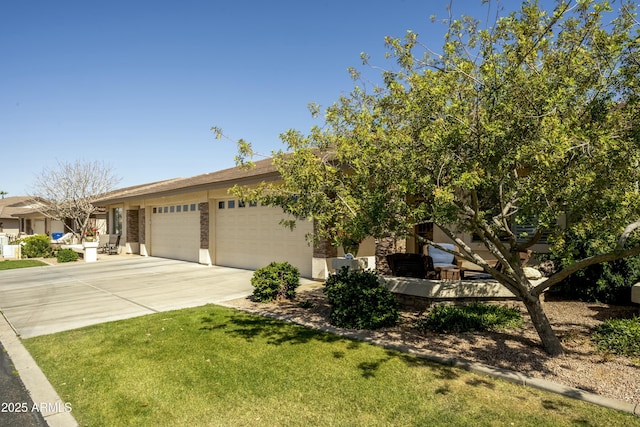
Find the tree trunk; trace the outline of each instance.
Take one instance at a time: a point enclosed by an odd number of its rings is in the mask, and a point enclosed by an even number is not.
[[[533,324],[541,340],[544,349],[550,356],[560,356],[564,354],[564,349],[559,339],[554,332],[548,319],[542,308],[539,296],[528,295],[528,296],[522,299],[527,309]]]

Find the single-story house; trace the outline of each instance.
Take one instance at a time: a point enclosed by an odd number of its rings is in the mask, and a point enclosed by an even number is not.
[[[107,216],[107,233],[119,234],[123,252],[148,256],[163,257],[214,265],[251,269],[263,267],[273,261],[287,261],[296,266],[304,277],[325,279],[332,268],[331,259],[343,255],[342,250],[325,243],[315,247],[308,243],[307,235],[314,233],[313,221],[298,221],[293,231],[279,224],[282,219],[288,219],[282,208],[246,203],[229,194],[229,189],[235,185],[256,185],[261,182],[279,180],[279,174],[272,163],[272,158],[256,162],[253,169],[233,168],[187,178],[178,178],[114,190],[93,203],[105,208]],[[419,243],[413,238],[402,241],[369,239],[360,244],[358,256],[368,258],[368,268],[375,268],[376,262],[385,264],[384,255],[394,252],[417,252],[421,250]],[[421,224],[416,227],[416,233],[441,243],[450,240],[433,224]],[[474,242],[472,236],[462,237],[478,250],[482,244]]]
[[[53,232],[63,231],[64,225],[62,222],[46,218],[39,210],[42,206],[42,202],[36,200],[29,196],[15,196],[0,199],[0,232],[8,236],[13,240],[25,235],[44,234],[49,234]]]
[[[19,218],[15,216],[18,213],[28,210],[31,198],[23,196],[13,197],[8,197],[0,199],[0,233],[3,233],[14,238],[18,236],[20,229],[20,223]]]
[[[269,158],[255,163],[255,168],[248,170],[236,167],[188,178],[178,178],[120,189],[109,193],[93,203],[107,209],[107,232],[121,235],[120,243],[125,253],[171,258],[214,265],[251,269],[263,267],[273,261],[287,261],[296,266],[303,277],[325,278],[327,273],[327,260],[338,255],[336,249],[328,246],[314,247],[308,243],[306,236],[313,233],[313,221],[298,221],[293,231],[281,225],[280,221],[287,216],[280,208],[244,202],[229,194],[228,190],[235,185],[255,185],[263,181],[277,180],[279,175]],[[374,256],[374,245],[365,243],[361,248],[360,255]]]
[[[52,236],[56,233],[64,234],[74,227],[71,220],[61,221],[50,218],[44,215],[42,211],[46,203],[35,199],[29,196],[16,196],[0,199],[0,232],[7,236],[12,240],[32,235],[45,235]],[[92,227],[97,229],[99,233],[106,233],[106,216],[104,212],[99,212],[91,216],[90,220]]]

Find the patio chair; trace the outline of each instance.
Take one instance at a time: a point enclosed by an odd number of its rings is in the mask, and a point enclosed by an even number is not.
[[[393,275],[397,277],[408,277],[423,278],[427,277],[429,271],[433,271],[433,265],[430,257],[422,254],[410,253],[394,253],[386,256],[386,258]]]
[[[119,250],[119,247],[120,235],[115,235],[115,234],[109,236],[109,241],[107,245],[107,249],[106,250],[109,255],[114,254],[118,254]]]
[[[433,270],[439,279],[441,270],[455,270],[460,268],[459,264],[456,259],[455,255],[432,245],[427,245],[426,247],[427,255],[432,259]],[[450,243],[439,243],[438,245],[446,249],[452,250],[456,250],[455,244]]]
[[[53,243],[65,243],[71,241],[71,240],[73,237],[73,233],[66,233],[57,239],[53,240]]]
[[[98,253],[105,253],[108,249],[108,247],[110,236],[109,234],[102,234],[98,236],[98,241],[99,245],[97,249]]]

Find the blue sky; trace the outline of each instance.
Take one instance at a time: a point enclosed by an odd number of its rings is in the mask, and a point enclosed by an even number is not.
[[[359,52],[368,52],[374,64],[384,65],[384,36],[403,36],[408,28],[420,34],[422,41],[434,48],[440,48],[445,26],[431,23],[430,16],[447,17],[446,1],[412,0],[386,1],[372,0],[260,1],[148,0],[74,1],[2,1],[0,17],[0,189],[14,196],[29,194],[35,177],[46,166],[55,166],[56,161],[103,161],[113,167],[122,187],[182,176],[186,177],[234,166],[235,143],[215,139],[209,128],[219,126],[233,139],[243,138],[253,143],[256,150],[265,153],[282,147],[278,135],[291,128],[305,132],[318,121],[312,120],[306,107],[311,101],[326,106],[354,87],[346,68],[353,66],[361,68]],[[454,0],[453,13],[485,17],[487,10],[480,0]]]

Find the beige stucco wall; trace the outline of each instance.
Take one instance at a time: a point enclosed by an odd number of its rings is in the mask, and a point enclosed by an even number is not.
[[[7,235],[18,236],[19,232],[19,219],[12,219],[0,219],[2,226],[0,230],[0,233],[4,233]]]
[[[140,254],[146,256],[153,255],[151,252],[152,239],[151,232],[151,220],[152,216],[151,211],[152,207],[164,205],[198,203],[208,201],[208,191],[201,191],[197,192],[189,193],[179,195],[141,199],[130,202],[108,205],[106,207],[109,218],[110,227],[113,227],[113,209],[122,207],[123,211],[122,236],[120,244],[124,249],[125,253],[129,253]],[[127,210],[136,210],[139,209],[145,209],[145,221],[144,226],[145,242],[126,242],[127,233],[126,214]],[[111,233],[111,230],[106,231]]]

